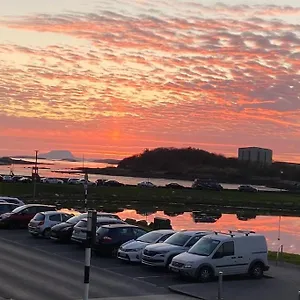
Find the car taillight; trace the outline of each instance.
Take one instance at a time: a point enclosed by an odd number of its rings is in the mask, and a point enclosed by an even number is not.
[[[110,241],[113,239],[111,237],[105,236],[101,239],[103,240],[106,241]]]
[[[44,225],[44,221],[42,221],[38,223],[38,226]]]

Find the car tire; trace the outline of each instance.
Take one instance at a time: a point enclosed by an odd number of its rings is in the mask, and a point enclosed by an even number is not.
[[[256,263],[250,268],[249,272],[250,276],[254,279],[261,279],[263,276],[263,264],[261,263]]]
[[[197,277],[198,281],[203,282],[208,282],[212,279],[213,275],[213,272],[211,268],[206,266],[204,267],[203,267],[199,269]]]
[[[50,238],[51,230],[50,228],[46,228],[43,232],[42,234],[44,238]]]

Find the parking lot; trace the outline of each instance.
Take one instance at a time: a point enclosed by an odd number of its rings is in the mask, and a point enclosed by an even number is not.
[[[35,238],[30,236],[26,230],[0,230],[0,248],[1,258],[0,263],[1,273],[0,298],[19,300],[38,299],[50,300],[57,299],[81,299],[83,290],[84,249],[72,244],[61,244],[41,238]],[[168,286],[184,283],[179,278],[165,271],[126,263],[116,259],[97,256],[92,256],[92,263],[90,285],[90,298],[130,296],[155,295],[171,293],[168,289]]]
[[[83,291],[84,256],[84,250],[75,244],[61,244],[45,239],[31,237],[26,230],[0,230],[0,270],[1,274],[0,299],[25,300],[77,300],[82,299]],[[164,270],[126,263],[113,258],[93,256],[90,283],[90,299],[107,298],[117,300],[145,300],[160,299],[185,300],[191,298],[172,293],[174,292],[207,300],[216,299],[218,281],[203,284],[187,281],[183,281],[178,277]],[[261,300],[283,300],[287,295],[287,299],[296,299],[300,284],[300,269],[286,265],[276,266],[272,265],[267,277],[257,281],[247,278],[225,278],[224,285],[224,299],[250,300],[254,299]]]

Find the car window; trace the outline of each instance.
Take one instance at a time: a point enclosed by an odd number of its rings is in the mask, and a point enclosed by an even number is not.
[[[221,257],[230,256],[234,255],[234,242],[232,241],[228,242],[226,242],[222,244],[216,252],[215,255],[217,257]]]
[[[166,243],[178,246],[184,246],[188,240],[189,240],[191,236],[187,234],[181,232],[177,232],[179,233],[176,233],[167,239],[166,239],[165,243]]]
[[[70,215],[64,214],[60,215],[62,216],[62,221],[64,222],[70,219]]]
[[[132,228],[128,228],[124,227],[126,228],[118,228],[118,233],[123,236],[131,236],[133,235],[133,231]]]
[[[1,212],[5,212],[9,211],[9,206],[7,205],[0,205],[0,212],[3,213]]]
[[[161,237],[158,242],[163,242],[175,233],[170,233],[168,234],[167,234]]]
[[[56,214],[54,215],[50,215],[49,220],[51,221],[60,222],[61,221],[61,217],[60,214]]]
[[[194,254],[202,256],[209,256],[216,248],[219,245],[220,241],[209,238],[207,238],[203,237],[189,249],[188,253]]]
[[[186,247],[190,247],[194,245],[197,241],[200,241],[198,240],[204,236],[202,235],[197,235],[199,236],[195,236],[191,239],[190,240],[186,245]]]
[[[34,217],[33,220],[38,221],[43,221],[45,219],[45,215],[41,213],[37,213]]]
[[[37,207],[30,207],[25,210],[27,211],[26,214],[33,214],[43,211],[36,208],[39,208]]]
[[[138,228],[133,228],[133,232],[135,237],[137,238],[145,234],[147,232],[145,230]]]

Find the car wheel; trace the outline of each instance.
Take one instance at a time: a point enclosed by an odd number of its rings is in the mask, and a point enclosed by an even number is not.
[[[263,267],[262,263],[256,263],[251,267],[249,272],[251,277],[255,279],[259,279],[263,277]]]
[[[46,238],[50,238],[51,230],[50,228],[46,228],[43,232],[43,237]]]
[[[203,267],[199,270],[198,275],[198,280],[201,282],[207,282],[211,280],[212,278],[213,273],[211,268],[209,267]]]

